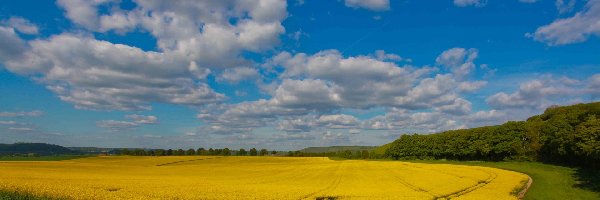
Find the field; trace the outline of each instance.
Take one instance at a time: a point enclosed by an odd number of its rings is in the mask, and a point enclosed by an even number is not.
[[[61,161],[24,161],[0,162],[0,190],[66,199],[347,199],[442,199],[446,198],[459,199],[517,199],[514,195],[527,180],[527,175],[515,172],[486,167],[439,164],[348,160],[344,161],[333,161],[326,158],[252,157],[211,157],[207,156],[163,157],[148,157],[108,156],[106,157],[93,157]]]
[[[531,176],[534,181],[525,198],[527,200],[572,199],[600,199],[600,171],[593,169],[579,168],[559,166],[534,162],[472,162],[450,161],[422,160],[412,160],[409,162],[436,164],[473,165],[498,168],[525,173]]]

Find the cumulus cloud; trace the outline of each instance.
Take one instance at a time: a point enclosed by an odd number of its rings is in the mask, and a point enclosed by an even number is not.
[[[592,36],[600,36],[600,1],[596,0],[591,0],[586,3],[583,9],[575,14],[574,16],[566,18],[558,19],[551,23],[540,27],[532,34],[528,34],[528,36],[532,37],[537,41],[545,43],[552,46],[569,44],[583,42]]]
[[[279,75],[280,81],[274,83],[269,93],[272,98],[229,105],[211,106],[198,115],[199,119],[211,125],[239,128],[254,128],[275,124],[278,130],[288,132],[307,132],[326,129],[355,129],[363,127],[370,129],[391,129],[401,127],[392,124],[388,121],[374,120],[362,122],[352,115],[333,114],[342,109],[353,109],[362,110],[378,107],[406,109],[410,111],[429,108],[440,114],[462,116],[471,112],[471,102],[461,97],[462,93],[474,91],[484,86],[486,81],[464,81],[453,73],[430,75],[438,69],[429,67],[400,66],[390,60],[399,60],[395,55],[382,52],[372,55],[349,57],[343,57],[337,50],[327,50],[311,55],[302,53],[294,54],[283,52],[273,57],[265,66],[274,71],[284,71]],[[477,49],[456,48],[445,52],[437,58],[439,65],[450,68],[468,65],[473,67],[477,54]],[[454,121],[449,120],[430,127],[436,130],[461,126]],[[475,68],[469,67],[469,71]]]
[[[20,39],[14,31],[33,32],[31,27],[26,27],[26,21],[13,19],[16,28],[0,26],[0,35],[2,46],[9,47],[0,50],[0,59],[9,71],[34,77],[63,100],[72,103],[78,108],[102,110],[130,110],[151,109],[149,104],[153,102],[198,106],[220,102],[226,99],[224,95],[214,92],[206,82],[205,77],[212,72],[238,66],[247,66],[253,64],[241,55],[244,51],[259,52],[271,49],[279,43],[279,36],[286,32],[281,23],[287,16],[287,2],[283,0],[237,1],[179,1],[167,3],[153,0],[140,0],[135,2],[136,7],[129,10],[123,10],[119,8],[120,1],[106,0],[89,1],[75,0],[61,0],[56,3],[65,10],[66,17],[81,28],[94,32],[104,33],[113,31],[120,34],[136,31],[147,32],[156,39],[158,51],[145,51],[135,47],[95,39],[92,34],[73,34],[68,32],[41,39],[36,39],[26,42]],[[237,68],[223,73],[224,80],[235,82],[245,78],[251,78],[257,74],[249,68]]]
[[[0,45],[3,48],[0,48],[0,61],[5,62],[12,59],[20,58],[24,51],[26,51],[26,43],[19,37],[14,28],[8,27],[0,26]]]
[[[409,112],[406,110],[400,110],[394,109],[382,115],[376,116],[362,122],[362,129],[381,130],[400,130],[405,132],[422,133],[426,133],[465,128],[466,126],[459,121],[459,118],[440,112]]]
[[[38,26],[32,23],[28,20],[21,17],[15,17],[13,16],[6,20],[2,21],[2,24],[4,24],[9,27],[13,28],[19,32],[26,34],[38,34],[39,30]]]
[[[362,8],[374,11],[385,11],[390,9],[390,1],[388,0],[344,0],[345,4],[347,7],[356,8]]]
[[[351,115],[339,114],[335,114],[337,115],[326,115],[320,116],[317,122],[323,126],[333,129],[346,129],[353,128],[359,125],[359,120],[355,117]]]
[[[134,123],[141,124],[158,124],[158,118],[155,116],[147,116],[134,114],[132,115],[126,115],[125,118],[133,120]]]
[[[467,75],[475,69],[474,61],[478,56],[478,50],[473,48],[469,49],[461,48],[453,48],[443,52],[441,55],[436,58],[436,64],[440,65],[450,70],[456,77],[461,78]]]
[[[130,120],[129,121],[107,120],[105,120],[97,121],[96,124],[98,127],[106,129],[113,132],[118,132],[132,130],[143,125],[147,125],[158,124],[158,118],[155,116],[149,116],[133,114],[131,115],[126,115],[125,118]]]
[[[529,81],[522,83],[517,91],[511,93],[499,92],[487,98],[486,101],[492,108],[499,109],[521,109],[525,108],[538,110],[543,109],[555,103],[553,100],[563,98],[570,98],[584,94],[584,90],[579,89],[579,83],[571,79],[555,79],[551,77],[544,77],[542,78]]]
[[[260,77],[259,73],[256,69],[248,67],[238,67],[236,68],[228,69],[223,72],[219,77],[220,80],[226,81],[230,83],[239,83],[240,81],[247,80],[251,80]]]
[[[156,52],[145,52],[138,48],[101,41],[78,35],[64,34],[52,37],[47,40],[35,40],[28,43],[32,47],[22,58],[5,62],[7,69],[24,75],[43,74],[40,81],[63,100],[74,104],[77,108],[126,110],[149,109],[148,102],[159,102],[189,105],[199,105],[217,102],[225,99],[224,95],[214,92],[207,84],[195,81],[198,77],[192,77],[187,68],[188,63],[175,59],[178,57]]]
[[[289,132],[308,132],[312,130],[317,124],[316,125],[315,119],[310,116],[308,117],[304,117],[296,118],[281,120],[278,124],[278,125],[277,129],[282,131]]]

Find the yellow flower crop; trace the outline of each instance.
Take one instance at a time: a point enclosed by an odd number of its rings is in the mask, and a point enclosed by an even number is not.
[[[118,156],[105,156],[63,161],[25,162],[0,162],[0,190],[19,191],[55,197],[73,199],[315,199],[321,197],[343,199],[434,199],[438,198],[467,199],[517,199],[509,193],[528,177],[520,173],[493,168],[439,164],[423,164],[400,162],[374,161],[333,161],[326,158],[252,157],[218,157],[200,156],[140,157]]]

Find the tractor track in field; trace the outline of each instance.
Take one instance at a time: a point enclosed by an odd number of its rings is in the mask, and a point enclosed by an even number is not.
[[[393,170],[386,168],[386,172],[387,170],[391,176],[395,177],[394,181],[395,180],[406,187],[412,190],[420,193],[424,193],[433,197],[435,197],[438,195],[423,188],[411,184],[402,177],[396,174]],[[407,168],[409,167],[404,167]]]
[[[401,184],[409,188],[414,191],[425,193],[431,196],[435,199],[442,199],[455,198],[466,194],[474,191],[490,183],[497,177],[496,173],[491,172],[481,169],[474,169],[480,171],[481,171],[489,175],[485,180],[480,181],[476,184],[450,193],[444,194],[439,194],[431,192],[423,188],[417,186],[410,183],[400,176],[395,172],[390,169],[386,169],[392,176],[396,177],[396,180]],[[423,168],[419,167],[415,167],[404,165],[403,167],[406,169],[410,169],[412,170],[419,169],[423,171],[431,171],[452,176],[463,179],[464,177],[455,174],[442,172]]]
[[[482,169],[476,169],[483,172],[489,175],[487,179],[479,182],[476,184],[457,191],[440,196],[436,196],[436,199],[449,199],[459,197],[472,192],[485,186],[492,182],[493,180],[497,178],[498,175],[496,173],[487,171]]]
[[[206,160],[222,158],[224,157],[211,157],[209,158],[204,158],[188,160],[176,161],[174,162],[164,163],[156,165],[154,166],[165,166],[175,164],[187,162],[198,161],[202,160]]]
[[[331,191],[337,188],[341,182],[342,180],[342,176],[339,172],[341,165],[338,165],[336,169],[337,176],[338,177],[334,180],[326,187],[317,191],[307,194],[299,198],[299,200],[310,199],[316,195],[320,193],[325,193],[329,191]],[[316,196],[315,198],[317,198]]]

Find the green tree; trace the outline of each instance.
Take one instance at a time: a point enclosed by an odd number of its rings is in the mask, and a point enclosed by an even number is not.
[[[120,155],[129,155],[132,153],[128,150],[130,149],[125,149],[127,148],[123,149],[120,151]]]
[[[272,152],[271,150],[271,155],[277,155],[278,152],[274,150]]]
[[[185,154],[189,156],[194,155],[196,155],[196,151],[192,148],[191,148],[187,150]]]
[[[209,147],[208,154],[209,155],[215,155],[214,149],[210,148]]]
[[[231,153],[230,149],[226,148],[224,148],[222,152],[222,155],[226,156],[230,156],[231,154]]]
[[[251,156],[257,156],[258,152],[257,149],[253,148],[249,150],[250,157]]]
[[[156,149],[155,152],[155,156],[164,156],[166,152],[164,151],[166,150],[160,149]]]
[[[237,153],[238,156],[246,156],[247,155],[247,151],[243,148],[241,148]]]
[[[269,153],[267,149],[261,149],[259,153],[260,156],[264,156],[269,154],[267,153]]]
[[[198,148],[197,153],[199,155],[207,155],[207,153],[206,149],[202,148]]]
[[[369,151],[367,150],[363,150],[361,154],[361,158],[364,159],[368,159],[369,157]]]
[[[593,165],[600,166],[600,120],[596,118],[596,115],[590,115],[586,121],[580,124],[576,128],[576,132],[575,145],[575,152],[577,156],[585,159],[589,163]]]
[[[176,155],[178,156],[182,156],[185,155],[185,151],[183,149],[179,149],[176,151]]]

